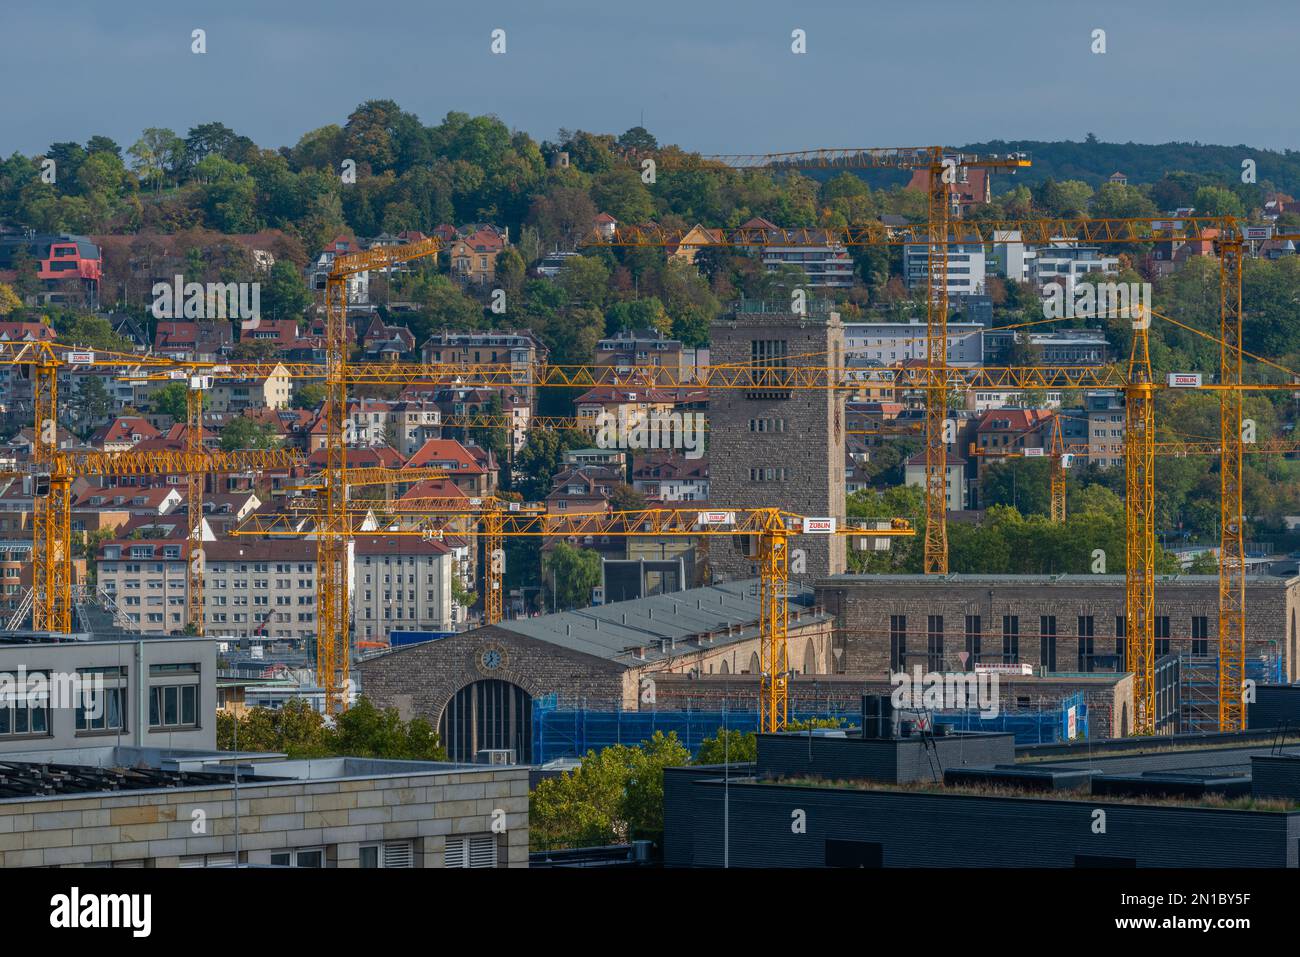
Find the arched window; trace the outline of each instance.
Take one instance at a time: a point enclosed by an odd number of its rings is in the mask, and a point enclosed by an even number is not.
[[[809,639],[806,644],[805,649],[803,665],[803,674],[814,674],[818,673],[817,658],[813,639]]]
[[[439,722],[440,739],[452,761],[474,762],[479,751],[510,749],[514,751],[516,760],[522,763],[531,762],[532,724],[532,697],[523,689],[506,680],[484,679],[461,688],[445,706]]]
[[[760,659],[758,653],[754,652],[751,656],[749,667],[749,673],[757,675],[760,671]]]
[[[729,674],[729,665],[726,659],[723,659],[719,667],[719,674]]]

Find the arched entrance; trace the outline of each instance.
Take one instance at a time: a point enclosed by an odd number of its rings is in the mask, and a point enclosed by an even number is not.
[[[517,761],[528,764],[531,760],[532,716],[532,698],[525,690],[510,682],[497,679],[481,679],[460,689],[445,706],[439,722],[439,735],[451,761],[473,762],[480,750],[513,749]]]

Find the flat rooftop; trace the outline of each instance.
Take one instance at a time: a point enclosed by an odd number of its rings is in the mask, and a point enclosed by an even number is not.
[[[452,774],[503,770],[499,765],[341,757],[290,760],[280,753],[212,751],[104,746],[100,747],[10,753],[0,758],[0,803],[126,791],[141,792],[232,787],[237,768],[240,786],[263,786],[279,784]]]

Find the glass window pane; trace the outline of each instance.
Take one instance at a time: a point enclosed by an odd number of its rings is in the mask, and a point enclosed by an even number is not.
[[[12,728],[12,710],[9,708],[0,708],[0,734],[7,734],[11,732]]]
[[[18,734],[23,734],[28,732],[29,728],[29,713],[26,707],[19,707],[14,710],[15,717],[14,732]]]
[[[360,848],[360,861],[359,866],[363,868],[377,868],[379,865],[378,846],[364,846]]]
[[[187,686],[182,689],[182,706],[181,723],[188,725],[196,724],[196,696],[197,688],[194,686]]]
[[[318,850],[313,851],[308,851],[298,852],[297,857],[297,866],[301,868],[319,868],[323,867],[323,852]]]
[[[119,729],[123,727],[122,714],[122,697],[124,693],[124,689],[111,689],[108,696],[108,727],[115,729]]]
[[[31,729],[32,733],[45,733],[48,729],[48,708],[44,707],[33,708],[30,712],[31,718]]]
[[[179,709],[178,710],[179,689],[175,686],[163,688],[164,692],[164,725],[174,725],[178,723]]]
[[[151,727],[157,727],[160,723],[160,708],[161,688],[154,688],[150,690],[150,697],[149,718]]]

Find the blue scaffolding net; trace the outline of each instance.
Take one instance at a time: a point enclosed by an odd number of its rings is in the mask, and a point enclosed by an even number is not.
[[[533,761],[540,763],[567,757],[582,757],[589,751],[620,744],[635,746],[659,733],[674,733],[694,756],[706,738],[714,738],[722,727],[745,734],[759,730],[758,708],[658,710],[631,711],[613,708],[559,707],[554,695],[533,699]],[[1013,733],[1017,744],[1050,743],[1067,739],[1072,725],[1077,739],[1088,735],[1087,705],[1081,692],[1048,709],[997,714],[991,718],[976,710],[935,712],[933,722],[950,725],[957,731]],[[820,710],[790,710],[790,721],[839,719],[844,727],[860,726],[860,706],[829,704]],[[1074,708],[1073,726],[1068,712]]]

